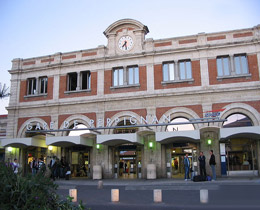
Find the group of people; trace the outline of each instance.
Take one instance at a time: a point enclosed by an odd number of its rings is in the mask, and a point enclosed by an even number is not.
[[[130,161],[129,160],[127,161],[120,160],[119,165],[119,176],[122,176],[123,174],[124,173],[128,173],[126,174],[130,175]]]
[[[53,156],[51,160],[49,165],[48,165],[51,171],[51,177],[54,181],[57,178],[66,178],[66,175],[70,175],[70,167],[68,163],[67,163],[63,157],[62,157],[60,161],[57,157]]]
[[[206,171],[206,158],[203,153],[204,152],[200,152],[200,155],[198,159],[200,168],[200,175],[205,177],[207,176]],[[211,150],[209,151],[210,155],[209,164],[211,168],[212,172],[212,180],[215,181],[216,179],[216,172],[215,165],[216,167],[215,155],[213,154],[213,150]],[[191,169],[190,158],[189,160],[188,154],[186,154],[184,159],[185,175],[185,181],[186,181],[191,178],[190,177],[189,174]]]
[[[46,168],[44,167],[46,167],[43,159],[43,158],[36,159],[38,158],[33,157],[33,159],[30,163],[30,167],[32,172],[32,175],[35,175],[39,172],[37,171],[44,170],[44,172]]]

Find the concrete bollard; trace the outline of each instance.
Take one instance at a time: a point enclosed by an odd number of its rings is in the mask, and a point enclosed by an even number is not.
[[[70,189],[69,192],[69,196],[73,198],[72,201],[73,202],[77,202],[77,189]]]
[[[208,190],[206,189],[201,189],[200,192],[200,202],[203,203],[208,203],[208,199],[209,201],[208,196]]]
[[[99,165],[94,165],[93,168],[93,180],[98,179],[96,180],[102,179],[102,167]]]
[[[154,189],[153,192],[154,198],[154,202],[157,203],[163,202],[162,201],[162,190],[160,189]]]
[[[98,181],[98,187],[96,188],[100,189],[103,189],[103,181]]]
[[[111,202],[119,202],[119,189],[111,189]]]
[[[154,164],[148,164],[147,167],[147,179],[156,179],[156,165]]]

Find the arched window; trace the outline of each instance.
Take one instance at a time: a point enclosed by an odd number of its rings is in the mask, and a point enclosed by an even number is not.
[[[83,136],[81,135],[91,132],[88,130],[76,130],[74,131],[70,131],[68,134],[68,136]],[[73,127],[70,128],[75,129],[87,128],[88,127],[83,124],[78,124],[77,126]]]
[[[128,128],[115,128],[113,131],[114,134],[125,133],[136,133],[138,130],[138,128],[134,127],[130,127]],[[127,126],[129,125],[134,126],[134,125],[130,123],[130,120],[124,120],[126,121],[121,121],[116,125],[119,126]]]
[[[41,128],[40,126],[41,129],[39,129],[39,126],[38,125],[37,131],[39,131],[39,132],[27,133],[25,133],[25,137],[32,137],[40,135],[45,136],[45,133],[40,132],[42,130],[42,126]],[[32,125],[32,129],[29,131],[36,131],[36,125]]]
[[[237,114],[232,114],[227,117],[227,121],[223,123],[223,128],[236,127],[242,127],[249,126],[253,126],[251,119],[245,115],[240,113],[235,113]]]
[[[194,130],[194,128],[193,124],[181,124],[177,125],[168,125],[166,129],[166,131],[181,131]],[[174,118],[171,122],[172,123],[183,123],[190,122],[189,120],[183,117],[176,117],[178,118]]]

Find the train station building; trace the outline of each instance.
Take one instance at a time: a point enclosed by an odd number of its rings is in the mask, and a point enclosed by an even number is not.
[[[207,173],[211,173],[209,165],[209,150],[213,150],[216,157],[217,176],[259,176],[260,166],[260,25],[250,28],[211,33],[200,33],[193,35],[160,39],[144,38],[149,32],[148,27],[139,21],[131,19],[122,19],[111,24],[104,32],[107,39],[107,45],[101,45],[96,48],[23,59],[19,58],[12,60],[11,79],[11,93],[8,113],[6,137],[0,141],[5,150],[5,161],[11,161],[17,157],[25,172],[30,172],[29,162],[34,158],[43,158],[47,165],[53,156],[65,159],[71,166],[72,177],[98,178],[96,172],[101,174],[101,178],[149,178],[184,178],[183,158],[188,152],[194,173],[199,173],[198,152],[203,151],[206,157]]]

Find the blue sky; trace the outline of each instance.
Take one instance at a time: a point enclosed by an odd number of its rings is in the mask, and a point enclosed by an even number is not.
[[[108,26],[119,19],[128,18],[136,19],[148,27],[150,31],[146,38],[158,39],[195,34],[202,32],[206,33],[237,29],[253,27],[260,24],[260,0],[177,0],[162,0],[158,1],[152,0],[133,0],[129,1],[111,0],[7,0],[0,0],[0,69],[1,75],[0,82],[5,83],[10,87],[10,76],[7,70],[11,69],[11,60],[15,58],[28,58],[52,54],[59,52],[66,52],[92,48],[107,44],[107,40],[103,33]],[[0,114],[6,114],[5,106],[8,106],[8,99],[0,100]]]

